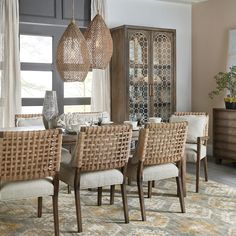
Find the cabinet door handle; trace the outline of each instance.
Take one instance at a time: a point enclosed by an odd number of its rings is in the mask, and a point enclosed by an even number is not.
[[[151,96],[154,96],[154,84],[152,82],[151,87]]]
[[[154,96],[153,86],[152,82],[150,85],[149,83],[149,95],[150,97]]]
[[[149,84],[149,97],[153,96],[152,95],[152,84]]]

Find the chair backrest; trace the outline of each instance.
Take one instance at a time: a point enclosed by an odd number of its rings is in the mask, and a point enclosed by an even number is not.
[[[137,147],[135,154],[135,158],[140,160],[144,162],[144,165],[154,165],[158,164],[171,163],[175,162],[180,161],[184,154],[184,149],[186,140],[187,132],[187,122],[179,122],[175,123],[152,123],[146,124],[144,128],[140,130],[139,139]]]
[[[53,130],[29,131],[8,131],[0,132],[0,181],[4,181],[25,180],[42,178],[47,177],[54,176],[59,169],[61,150],[62,137],[61,130],[57,129]]]
[[[125,166],[128,161],[130,150],[130,146],[132,134],[131,126],[127,125],[106,125],[99,127],[82,127],[79,135],[75,152],[73,156],[72,165],[77,167],[81,169],[81,171],[89,171],[104,170],[118,168]]]
[[[22,126],[39,125],[41,120],[42,125],[43,123],[43,119],[42,121],[43,116],[42,118],[43,115],[39,113],[34,113],[36,114],[15,114],[15,125],[16,127],[21,126]]]
[[[208,128],[209,124],[208,126],[209,120],[209,116],[207,112],[175,112],[174,115],[179,116],[191,115],[198,116],[206,116],[207,121],[203,132],[204,134],[204,136],[208,136]]]

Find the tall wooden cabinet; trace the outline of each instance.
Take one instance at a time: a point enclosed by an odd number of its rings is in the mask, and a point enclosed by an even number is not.
[[[176,98],[175,89],[176,91],[175,76],[176,67],[175,58],[175,51],[176,31],[171,29],[163,29],[146,27],[126,26],[122,26],[111,30],[113,41],[113,54],[111,62],[111,78],[112,120],[116,122],[122,122],[125,120],[135,120],[137,116],[140,116],[146,121],[148,117],[158,116],[167,121],[176,108]]]
[[[224,160],[229,160],[235,162],[236,162],[236,110],[227,109],[219,108],[214,108],[213,111],[213,155],[215,159],[216,163],[221,163],[223,159]]]

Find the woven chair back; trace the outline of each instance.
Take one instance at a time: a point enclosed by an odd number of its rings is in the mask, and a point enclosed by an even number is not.
[[[125,125],[105,125],[107,126],[95,127],[82,127],[78,139],[76,151],[74,157],[73,165],[81,169],[81,171],[91,171],[104,170],[118,168],[125,166],[128,161],[129,156],[132,133],[131,126]]]
[[[31,118],[40,117],[44,116],[40,113],[36,113],[34,114],[15,114],[15,126],[17,126],[17,123],[18,119],[23,118]]]
[[[0,132],[0,181],[5,181],[26,180],[42,178],[47,177],[54,176],[59,169],[61,150],[62,135],[60,130],[42,130],[40,131],[8,131]]]
[[[154,123],[146,124],[144,129],[141,130],[140,133],[138,145],[136,155],[138,155],[139,160],[143,161],[145,165],[154,165],[158,164],[171,163],[179,161],[183,157],[184,153],[184,148],[186,140],[187,130],[187,122],[180,122],[176,123]]]
[[[208,128],[209,124],[208,126],[209,120],[209,116],[207,112],[175,112],[174,115],[179,116],[191,115],[200,116],[206,116],[207,121],[204,129],[204,136],[208,136]]]

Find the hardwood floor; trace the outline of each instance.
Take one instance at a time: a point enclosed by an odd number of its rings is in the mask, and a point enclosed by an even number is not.
[[[221,164],[216,164],[214,161],[213,157],[208,157],[208,176],[209,180],[215,181],[221,183],[228,185],[232,187],[236,187],[236,163],[229,162],[229,163],[224,162]],[[187,163],[187,173],[190,173],[195,175],[195,164],[191,163]],[[200,176],[204,178],[203,164],[201,164],[201,172]]]

